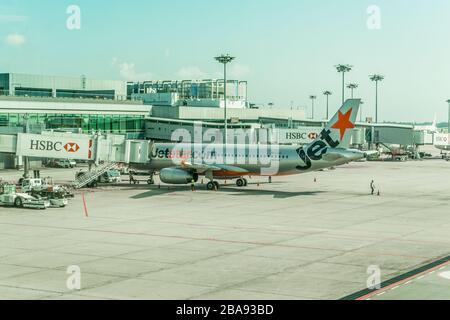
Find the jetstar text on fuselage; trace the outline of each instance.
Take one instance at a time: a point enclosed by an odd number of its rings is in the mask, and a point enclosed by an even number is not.
[[[306,170],[310,169],[312,165],[312,161],[316,161],[321,160],[323,156],[327,151],[329,147],[336,148],[339,144],[339,142],[332,139],[330,135],[331,131],[328,129],[324,129],[319,136],[321,138],[307,147],[306,152],[303,147],[296,150],[302,160],[306,164],[303,166],[297,166],[297,170]]]

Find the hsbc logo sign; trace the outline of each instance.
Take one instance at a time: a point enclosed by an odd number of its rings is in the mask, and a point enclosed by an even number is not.
[[[58,142],[42,140],[30,140],[30,150],[47,151],[61,151],[63,146],[62,142]]]
[[[16,154],[18,155],[25,156],[47,158],[58,158],[84,160],[91,160],[94,155],[94,141],[90,137],[85,135],[69,136],[60,135],[32,134],[25,134],[22,133],[18,134]]]
[[[286,132],[285,135],[286,140],[314,140],[318,137],[318,133],[313,132],[307,133],[309,132]]]
[[[76,153],[80,148],[80,147],[77,143],[71,142],[67,143],[63,145],[63,143],[58,141],[57,142],[48,140],[49,141],[43,140],[31,140],[30,143],[30,150],[47,151],[60,151],[64,150],[69,153]]]
[[[64,145],[64,149],[68,152],[70,153],[74,153],[78,151],[80,148],[80,146],[76,143],[68,143]]]

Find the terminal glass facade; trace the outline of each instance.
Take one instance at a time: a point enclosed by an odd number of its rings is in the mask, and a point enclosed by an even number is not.
[[[81,128],[83,133],[87,133],[98,130],[105,132],[119,134],[132,134],[136,136],[143,135],[145,128],[145,116],[117,115],[112,115],[104,114],[100,115],[88,114],[42,114],[32,113],[26,114],[0,113],[0,126],[8,126],[12,127],[24,125],[27,118],[29,124],[44,124],[46,129],[68,129]]]

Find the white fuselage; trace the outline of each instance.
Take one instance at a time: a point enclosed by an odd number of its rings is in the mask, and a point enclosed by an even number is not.
[[[311,149],[309,144],[305,146],[263,145],[214,145],[190,145],[185,148],[173,143],[155,144],[148,164],[140,168],[145,170],[158,171],[167,168],[180,166],[184,163],[189,163],[194,167],[209,166],[219,168],[213,171],[214,177],[226,177],[251,176],[273,176],[299,174],[337,166],[361,159],[365,157],[363,152],[356,150],[333,148],[328,146]],[[135,168],[140,167],[134,164]]]

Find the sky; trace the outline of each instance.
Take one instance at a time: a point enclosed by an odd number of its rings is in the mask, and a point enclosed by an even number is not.
[[[248,81],[250,102],[261,104],[273,103],[280,108],[310,106],[309,95],[316,95],[316,119],[325,117],[325,97],[321,94],[326,90],[334,92],[330,99],[330,110],[336,110],[340,106],[342,79],[333,66],[339,64],[349,64],[355,66],[347,76],[346,84],[352,82],[359,84],[354,96],[363,99],[363,117],[374,117],[375,88],[369,77],[372,73],[386,76],[379,89],[379,121],[431,122],[436,114],[438,121],[446,121],[448,112],[446,100],[450,99],[450,0],[334,0],[170,0],[107,0],[0,0],[0,72],[74,76],[84,75],[93,79],[151,80],[220,78],[222,67],[212,58],[222,53],[229,53],[237,58],[229,67],[230,78]],[[80,11],[79,19],[74,18],[70,5],[76,5]]]

